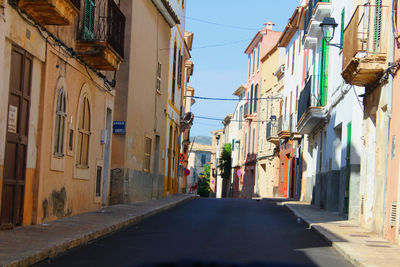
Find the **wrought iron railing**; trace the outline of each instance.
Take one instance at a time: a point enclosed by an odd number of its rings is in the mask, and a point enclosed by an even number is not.
[[[274,120],[267,123],[266,135],[267,140],[268,138],[277,137],[278,133],[278,121]]]
[[[298,122],[302,116],[307,110],[311,105],[311,94],[312,80],[312,76],[310,76],[307,81],[305,85],[303,90],[301,91],[298,103],[297,120]]]
[[[309,0],[308,7],[306,11],[306,13],[304,19],[304,30],[307,34],[307,29],[312,17],[314,9],[319,2],[329,2],[329,0]]]
[[[297,133],[297,121],[298,117],[297,116],[297,112],[295,112],[290,115],[289,124],[289,129],[291,133]]]
[[[249,108],[249,102],[246,102],[244,105],[244,116],[249,115],[251,114]]]
[[[81,0],[70,0],[73,5],[79,10],[80,10],[81,4]]]
[[[278,122],[278,133],[282,131],[288,131],[289,129],[287,120],[285,119],[285,115],[284,117],[283,115],[279,117]]]
[[[79,26],[79,39],[84,41],[103,42],[107,42],[122,58],[124,55],[124,45],[125,17],[116,3],[112,0],[97,0],[95,7],[85,7],[81,9],[81,18]],[[85,5],[90,2],[95,3],[88,0],[85,0]]]

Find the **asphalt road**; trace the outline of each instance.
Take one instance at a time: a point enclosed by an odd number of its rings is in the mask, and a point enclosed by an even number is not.
[[[277,202],[270,200],[257,201],[253,200],[207,199],[197,199],[167,211],[148,218],[132,226],[107,237],[93,242],[86,246],[75,249],[59,257],[43,262],[37,266],[161,266],[167,264],[171,266],[323,266],[352,266],[338,254],[319,236],[311,230],[307,229],[305,224],[297,222],[297,218],[284,207],[277,205]]]

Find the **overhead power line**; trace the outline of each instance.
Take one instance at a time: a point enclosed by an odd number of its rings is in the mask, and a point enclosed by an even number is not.
[[[240,30],[257,31],[260,29],[244,27],[235,25],[225,24],[212,21],[210,21],[202,19],[192,17],[184,16],[180,15],[180,17],[182,17],[186,19],[203,23],[217,26],[231,28]]]
[[[188,96],[186,95],[185,97],[197,99],[202,100],[222,101],[239,101],[243,100],[247,101],[256,100],[281,100],[282,98],[282,97],[275,96],[277,97],[264,97],[248,99],[246,98],[241,99],[237,98],[224,98],[212,97],[194,96]]]
[[[201,116],[195,115],[195,117],[193,118],[197,119],[195,118],[201,119],[214,121],[218,121],[222,122],[224,119],[212,117]],[[240,120],[232,119],[229,121],[234,122],[247,122],[247,120]],[[252,122],[265,122],[267,121],[257,120],[252,120]]]

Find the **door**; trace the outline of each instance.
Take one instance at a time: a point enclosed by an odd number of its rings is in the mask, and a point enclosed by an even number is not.
[[[2,228],[8,228],[22,224],[24,192],[27,157],[30,100],[31,82],[32,57],[26,53],[23,49],[12,47],[11,64],[9,98],[7,120],[7,127],[5,153],[3,189],[2,194],[1,217],[0,222]]]
[[[106,121],[106,136],[105,140],[104,159],[104,168],[103,175],[102,196],[102,206],[106,206],[107,202],[108,191],[109,179],[109,173],[110,153],[111,133],[112,109],[107,108]]]
[[[290,159],[291,162],[290,167],[291,165],[290,174],[290,181],[289,186],[290,186],[289,190],[290,194],[289,193],[289,198],[294,198],[295,196],[295,189],[296,183],[295,185],[296,168],[296,159],[297,158],[293,157],[291,158]]]
[[[158,191],[159,173],[159,163],[160,145],[160,136],[158,135],[156,135],[155,143],[155,147],[154,160],[153,159],[154,165],[153,186],[152,194],[152,198],[158,197]]]

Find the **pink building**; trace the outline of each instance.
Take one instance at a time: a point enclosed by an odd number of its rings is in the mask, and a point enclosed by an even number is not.
[[[251,198],[254,193],[254,187],[257,175],[256,173],[258,140],[259,124],[259,115],[258,117],[260,91],[261,75],[261,59],[267,51],[269,51],[277,42],[282,32],[273,31],[272,29],[275,23],[267,22],[264,28],[257,33],[244,52],[248,55],[248,68],[246,88],[245,98],[247,99],[244,109],[244,118],[246,121],[242,130],[242,139],[244,142],[242,146],[243,166],[242,164],[243,184],[241,195],[244,198]]]

